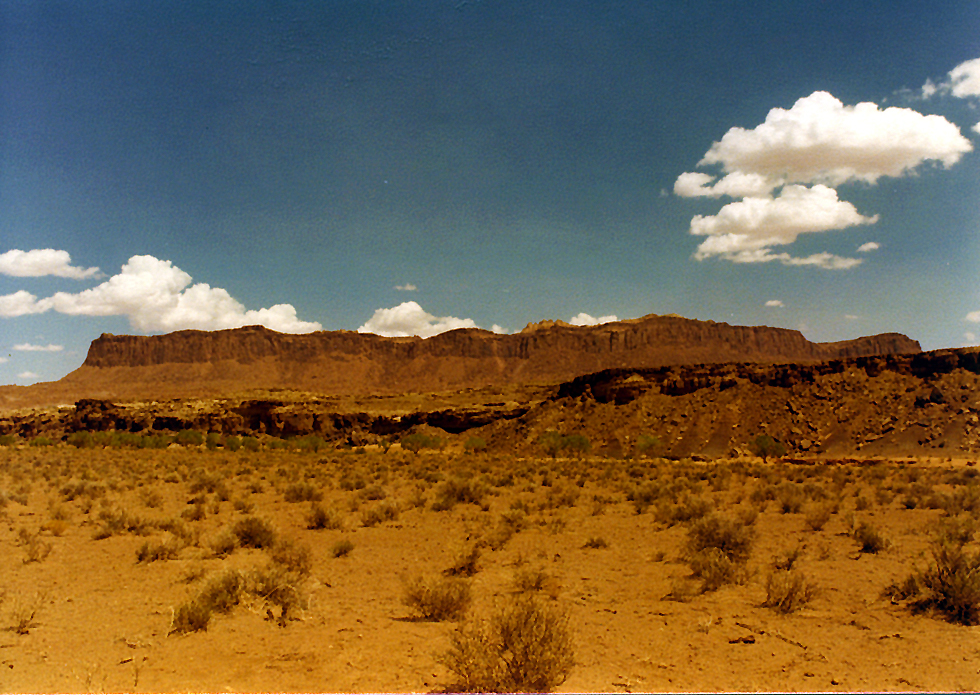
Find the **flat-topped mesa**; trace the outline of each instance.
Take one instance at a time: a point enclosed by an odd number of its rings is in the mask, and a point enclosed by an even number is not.
[[[920,344],[902,335],[893,333],[833,343],[811,343],[799,331],[779,328],[734,326],[724,323],[653,315],[642,318],[583,327],[557,322],[531,324],[519,334],[497,334],[479,329],[459,329],[428,338],[393,338],[348,331],[283,334],[258,326],[210,332],[189,330],[158,336],[120,336],[105,334],[93,342],[83,366],[62,380],[65,385],[99,387],[104,391],[137,392],[200,393],[253,388],[289,388],[339,394],[422,392],[519,383],[553,383],[610,368],[635,368],[727,362],[810,363],[856,356],[920,353]]]

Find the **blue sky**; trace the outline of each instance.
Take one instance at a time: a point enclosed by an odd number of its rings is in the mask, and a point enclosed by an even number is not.
[[[60,2],[0,0],[0,384],[55,380],[82,364],[89,342],[103,332],[153,334],[186,328],[216,329],[256,323],[287,331],[358,329],[393,335],[471,326],[511,332],[540,319],[588,322],[672,313],[698,319],[797,328],[813,341],[831,341],[890,331],[904,332],[928,349],[976,344],[980,335],[980,10],[979,2],[638,2],[557,0],[258,2]]]

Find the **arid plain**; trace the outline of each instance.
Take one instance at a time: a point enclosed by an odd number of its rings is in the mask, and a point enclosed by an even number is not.
[[[509,338],[465,330],[428,342],[324,335],[305,343],[256,330],[97,340],[84,366],[61,382],[0,392],[0,689],[7,691],[435,691],[470,689],[589,691],[795,690],[975,690],[980,688],[980,610],[978,361],[975,349],[921,353],[911,340],[892,335],[835,344],[810,345],[796,332],[648,317],[592,329],[546,326]],[[310,387],[331,378],[333,390]]]

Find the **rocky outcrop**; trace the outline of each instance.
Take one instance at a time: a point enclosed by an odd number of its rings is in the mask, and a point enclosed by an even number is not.
[[[553,383],[611,368],[654,368],[673,365],[739,362],[809,364],[829,360],[861,356],[918,353],[919,343],[899,334],[886,334],[835,343],[811,343],[799,331],[766,327],[747,327],[685,319],[677,316],[649,316],[644,318],[581,328],[557,322],[532,323],[520,334],[500,335],[477,329],[455,330],[429,338],[389,338],[346,331],[313,333],[304,335],[281,334],[259,326],[214,332],[184,331],[152,337],[103,335],[93,342],[83,366],[58,383],[77,397],[145,398],[205,396],[259,388],[286,388],[326,394],[369,394],[442,391],[498,384]]]

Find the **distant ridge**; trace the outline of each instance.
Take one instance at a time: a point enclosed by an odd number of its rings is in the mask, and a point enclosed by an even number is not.
[[[651,316],[585,327],[550,321],[529,324],[520,334],[502,335],[479,329],[459,329],[427,338],[390,338],[348,331],[283,334],[258,326],[210,332],[189,330],[157,336],[104,335],[92,342],[84,364],[59,382],[37,386],[37,391],[59,392],[65,397],[140,398],[167,398],[209,396],[252,389],[284,388],[331,395],[385,394],[441,391],[507,384],[555,383],[606,369],[734,362],[805,364],[859,356],[920,353],[919,343],[901,334],[891,333],[832,343],[810,343],[799,331],[765,326],[749,327],[670,316]]]

